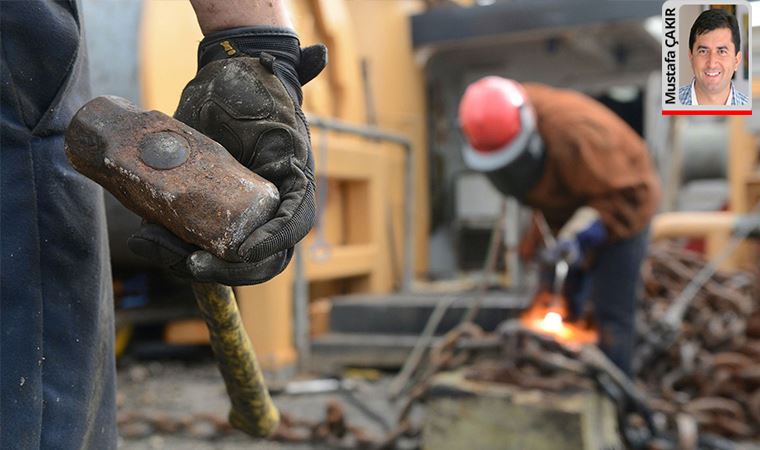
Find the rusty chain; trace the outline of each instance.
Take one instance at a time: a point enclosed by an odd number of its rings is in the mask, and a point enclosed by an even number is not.
[[[196,439],[217,439],[230,434],[238,432],[229,423],[226,418],[210,414],[204,413],[177,415],[156,411],[120,410],[117,416],[117,423],[120,435],[127,439],[138,439],[157,434],[165,434],[180,435]]]
[[[322,444],[341,449],[371,449],[376,447],[380,441],[378,437],[369,435],[363,428],[351,425],[347,421],[343,406],[338,401],[333,400],[326,403],[323,420],[303,420],[286,413],[281,414],[279,426],[268,439],[274,441],[288,443]],[[117,419],[120,435],[127,439],[139,439],[158,434],[178,436],[201,440],[217,440],[241,432],[232,427],[226,418],[211,414],[203,413],[172,415],[166,413],[127,410],[119,412]]]
[[[657,435],[649,434],[633,447],[650,450],[672,450],[678,448],[713,449],[729,448],[724,439],[760,440],[760,314],[757,280],[748,274],[718,272],[700,289],[695,300],[688,308],[679,338],[667,353],[637,373],[637,386],[646,392],[646,406],[653,412],[658,431]],[[510,384],[521,387],[553,391],[591,387],[595,382],[586,363],[579,358],[579,351],[526,329],[516,321],[505,322],[495,333],[486,333],[471,322],[464,323],[439,339],[431,350],[426,364],[420,367],[405,399],[401,404],[396,427],[381,437],[371,436],[362,428],[349,425],[340,402],[329,402],[322,421],[306,421],[284,414],[281,425],[270,439],[283,442],[322,443],[335,448],[393,449],[401,438],[419,438],[421,425],[412,423],[411,412],[416,405],[424,402],[434,376],[439,372],[464,368],[467,379]],[[697,255],[672,246],[653,246],[643,269],[646,294],[637,312],[637,331],[639,336],[645,336],[665,312],[668,304],[706,262]],[[201,439],[215,439],[235,432],[225,420],[203,414],[171,418],[164,415],[122,411],[119,415],[120,434],[129,439],[156,433],[179,433]],[[646,429],[646,420],[633,420],[624,427]]]
[[[664,417],[671,432],[677,433],[693,426],[701,433],[712,433],[731,439],[760,439],[760,339],[760,310],[757,281],[752,275],[742,272],[727,273],[718,271],[700,290],[685,314],[678,338],[668,350],[644,369],[638,369],[637,378],[646,387],[652,409]],[[646,294],[637,318],[637,335],[652,336],[652,326],[660,321],[670,302],[706,263],[700,255],[669,245],[658,245],[653,247],[643,269]],[[692,425],[686,425],[685,417],[690,417]],[[639,341],[637,351],[644,346]]]
[[[654,413],[659,433],[646,435],[636,444],[638,448],[656,449],[695,448],[726,449],[726,439],[760,440],[760,316],[758,284],[755,275],[743,272],[730,273],[718,271],[701,287],[693,303],[687,308],[679,337],[667,354],[637,373],[637,384],[646,391],[646,406]],[[423,399],[433,376],[440,371],[453,369],[468,364],[467,376],[474,380],[508,383],[527,388],[558,390],[588,385],[590,380],[575,352],[552,340],[543,339],[513,323],[502,328],[499,337],[486,335],[469,323],[447,334],[431,352],[426,371],[418,377],[400,417],[400,423],[406,423],[413,404]],[[661,320],[671,299],[676,297],[706,263],[700,255],[669,245],[655,245],[643,269],[646,294],[637,313],[637,335],[651,335],[651,326]],[[484,364],[471,364],[483,349],[500,356]],[[645,421],[634,421],[627,426],[645,428]]]

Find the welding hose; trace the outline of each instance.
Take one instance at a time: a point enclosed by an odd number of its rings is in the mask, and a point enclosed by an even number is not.
[[[192,288],[201,313],[207,324],[210,336],[210,344],[215,355],[231,402],[231,409],[229,413],[229,421],[231,425],[252,436],[262,438],[271,435],[279,425],[279,412],[271,399],[249,338],[243,327],[233,290],[228,286],[215,283],[192,282]]]

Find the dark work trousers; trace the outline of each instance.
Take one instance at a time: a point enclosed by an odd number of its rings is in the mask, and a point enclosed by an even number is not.
[[[590,271],[590,280],[591,298],[599,329],[599,347],[612,361],[628,375],[632,375],[632,360],[635,341],[635,315],[641,292],[641,266],[646,253],[649,235],[648,228],[638,234],[627,239],[600,247],[594,264]]]
[[[0,449],[111,449],[116,447],[115,403],[115,369],[113,347],[113,301],[102,189],[73,170],[64,155],[63,133],[73,114],[89,97],[86,61],[78,8],[73,1],[0,1],[0,238],[0,392]]]
[[[563,287],[563,293],[568,302],[569,316],[573,321],[585,316],[589,299],[593,307],[593,313],[599,329],[599,347],[614,363],[628,375],[632,376],[632,360],[635,341],[635,315],[642,288],[640,271],[648,243],[648,227],[643,231],[627,239],[611,244],[605,244],[595,250],[595,260],[593,265],[588,271],[571,266]],[[542,289],[551,289],[554,278],[554,272],[543,270],[540,281]]]

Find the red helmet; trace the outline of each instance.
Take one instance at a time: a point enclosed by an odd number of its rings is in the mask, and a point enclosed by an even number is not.
[[[495,76],[488,76],[477,81],[468,86],[459,106],[459,120],[463,131],[471,146],[480,153],[487,153],[497,151],[507,146],[523,134],[532,132],[534,127],[530,124],[523,123],[521,110],[527,106],[526,93],[522,86],[515,81]]]
[[[481,79],[468,86],[459,106],[459,121],[464,134],[470,145],[463,147],[463,160],[470,169],[486,173],[498,190],[507,195],[523,198],[542,176],[545,158],[543,143],[537,132],[536,123],[536,116],[523,87],[515,81],[495,76],[490,76]]]

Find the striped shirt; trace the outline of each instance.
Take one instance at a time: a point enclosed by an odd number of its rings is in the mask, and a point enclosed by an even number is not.
[[[681,86],[678,91],[679,100],[680,104],[698,106],[695,90],[695,79],[693,79],[691,83],[688,85]],[[749,105],[749,98],[744,94],[734,88],[733,82],[731,82],[730,89],[730,93],[726,102],[725,105],[730,106],[740,106]]]

